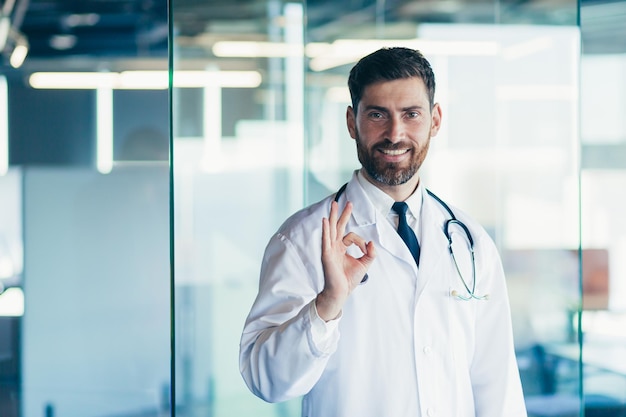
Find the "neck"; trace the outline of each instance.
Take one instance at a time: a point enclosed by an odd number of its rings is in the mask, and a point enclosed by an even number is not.
[[[361,171],[365,179],[384,192],[388,195],[395,201],[404,201],[410,197],[417,189],[420,179],[417,173],[407,182],[399,185],[388,185],[375,180],[369,176],[367,172],[363,168]]]

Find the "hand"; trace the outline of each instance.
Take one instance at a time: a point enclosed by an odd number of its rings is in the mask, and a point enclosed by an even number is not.
[[[376,256],[373,242],[367,242],[355,233],[351,232],[344,235],[345,229],[352,212],[352,203],[348,202],[340,216],[338,214],[339,209],[337,202],[332,201],[329,218],[322,218],[322,262],[325,284],[324,288],[315,301],[319,317],[326,321],[332,320],[340,314],[341,310],[352,290],[358,286]],[[346,249],[353,244],[357,245],[363,254],[360,258],[356,258],[348,254]]]

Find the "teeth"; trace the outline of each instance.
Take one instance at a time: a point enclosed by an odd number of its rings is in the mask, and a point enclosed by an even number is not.
[[[401,150],[396,150],[382,149],[381,151],[386,154],[389,155],[393,156],[400,155],[407,152],[409,151],[407,149]]]

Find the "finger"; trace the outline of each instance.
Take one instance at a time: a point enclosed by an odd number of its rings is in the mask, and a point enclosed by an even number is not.
[[[351,202],[348,201],[345,206],[343,212],[342,212],[337,224],[337,232],[338,236],[342,236],[344,235],[346,226],[350,218],[353,206]]]
[[[331,239],[330,236],[330,231],[329,222],[328,218],[324,217],[322,220],[322,253],[324,253],[330,246]]]
[[[361,252],[366,253],[367,249],[366,244],[367,246],[367,242],[362,238],[354,232],[350,232],[344,236],[342,240],[342,241],[346,247],[347,247],[353,244],[357,245],[361,251]]]
[[[373,241],[369,241],[366,246],[366,250],[361,258],[361,260],[368,269],[369,267],[377,255],[376,249]]]
[[[338,211],[338,205],[336,201],[332,201],[331,204],[330,212],[328,220],[329,224],[329,233],[330,231],[329,238],[332,242],[333,241],[337,238],[337,228],[336,230]]]
[[[362,266],[366,272],[367,270],[368,271],[376,256],[376,250],[373,242],[369,241],[366,245],[366,248],[363,255],[359,258],[357,260]],[[359,281],[355,283],[356,285],[364,283],[368,280],[369,276],[367,272],[363,276]]]

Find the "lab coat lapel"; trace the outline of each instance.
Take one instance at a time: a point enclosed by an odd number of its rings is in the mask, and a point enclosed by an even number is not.
[[[361,228],[361,232],[357,232],[366,240],[373,240],[380,243],[381,247],[412,267],[417,275],[417,266],[408,248],[391,223],[384,216],[377,212],[358,182],[355,174],[346,189],[346,196],[348,200],[353,202],[353,217],[358,227]],[[364,228],[367,226],[376,226],[369,228]]]
[[[353,202],[353,211],[352,215],[358,230],[353,230],[365,239],[378,241],[384,250],[388,251],[396,257],[410,265],[418,276],[418,296],[433,278],[439,277],[443,279],[443,273],[447,265],[445,261],[449,253],[447,240],[443,231],[444,222],[448,219],[444,210],[436,200],[429,195],[424,187],[422,187],[423,199],[420,222],[421,232],[419,238],[421,251],[419,272],[410,252],[392,225],[376,211],[358,182],[354,173],[345,191],[347,200]]]
[[[445,262],[449,253],[448,247],[448,243],[443,230],[444,223],[447,219],[444,214],[442,208],[427,192],[423,186],[423,201],[420,221],[421,233],[420,246],[421,250],[418,283],[418,296],[431,281],[444,279],[444,271],[447,265]]]
[[[412,267],[415,274],[417,274],[417,265],[409,249],[396,230],[390,222],[385,218],[376,224],[380,238],[380,243],[383,248],[404,262],[408,263]]]

